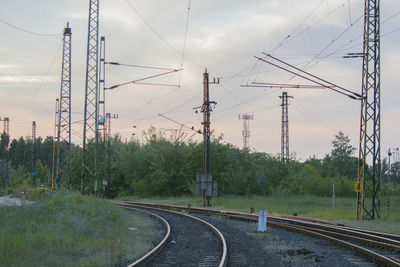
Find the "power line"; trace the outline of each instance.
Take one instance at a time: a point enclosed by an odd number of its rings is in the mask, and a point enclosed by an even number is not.
[[[200,134],[202,134],[201,130],[196,130],[195,131],[194,126],[190,127],[186,125],[176,121],[162,114],[158,114],[158,116],[160,116],[168,120],[180,125],[181,126],[189,130],[196,132]]]
[[[400,10],[398,11],[392,15],[381,22],[381,24],[383,24],[392,19],[400,14]]]
[[[55,55],[52,60],[50,65],[46,72],[46,73],[37,89],[34,94],[29,101],[21,111],[16,115],[14,119],[17,119],[21,114],[25,112],[27,108],[31,105],[34,99],[43,87],[44,83],[48,76],[53,66],[58,55],[63,42],[60,42]]]
[[[138,68],[150,69],[157,70],[163,70],[170,71],[175,70],[177,69],[167,68],[158,67],[150,66],[138,65],[130,64],[115,62],[106,62],[103,64],[118,66],[122,66]]]
[[[330,127],[329,126],[329,125],[324,123],[322,119],[321,119],[315,114],[308,110],[305,106],[301,104],[298,100],[294,99],[295,100],[293,103],[295,108],[307,117],[309,118],[318,124],[336,133],[336,130]]]
[[[153,75],[146,77],[131,81],[115,85],[111,86],[107,88],[103,88],[106,90],[111,90],[125,85],[132,84],[138,84],[138,82],[149,79],[154,78],[165,75],[180,71],[183,69],[175,69],[170,71],[169,71]],[[147,84],[145,83],[140,83],[143,84]],[[158,85],[162,85],[164,84],[160,84]]]
[[[215,112],[215,114],[219,114],[228,110],[232,109],[241,105],[247,102],[253,101],[255,100],[259,100],[261,97],[272,94],[273,93],[279,91],[279,88],[278,90],[274,90],[269,92],[264,92],[261,94],[249,99],[242,102],[243,103],[236,104],[227,108],[220,110],[217,112]]]
[[[147,25],[149,29],[173,51],[180,56],[181,56],[185,58],[192,63],[198,67],[204,69],[205,67],[189,58],[185,56],[171,45],[163,36],[154,29],[151,25],[139,12],[133,5],[129,0],[126,0],[126,1],[131,8],[140,19]]]
[[[13,28],[19,31],[30,34],[38,36],[49,37],[58,37],[63,35],[61,34],[49,34],[36,32],[32,31],[22,28],[10,23],[5,21],[1,19],[0,18],[0,22]]]
[[[183,46],[182,51],[181,69],[183,67],[183,63],[184,59],[186,45],[187,35],[188,29],[189,19],[191,4],[191,0],[189,0],[188,7],[186,22],[184,38]]]
[[[292,33],[293,35],[297,29],[301,28],[301,27],[308,19],[321,5],[325,0],[321,0],[317,6],[313,8],[311,12],[297,25],[297,27],[292,30],[277,46],[268,53],[272,53],[282,46],[291,39],[296,37],[300,34],[304,32],[305,30],[298,34],[294,37],[292,37]]]
[[[263,53],[267,56],[279,62],[280,63],[285,65],[295,70],[293,71],[285,67],[280,66],[267,60],[261,58],[255,57],[258,58],[258,59],[278,68],[288,72],[294,75],[294,76],[298,76],[302,78],[322,86],[326,87],[326,89],[329,89],[336,92],[349,97],[355,100],[360,100],[361,96],[357,93],[351,91],[342,87],[327,81],[309,73],[303,70],[283,61],[279,59],[268,54]],[[303,74],[298,73],[294,71],[298,71],[299,72]]]

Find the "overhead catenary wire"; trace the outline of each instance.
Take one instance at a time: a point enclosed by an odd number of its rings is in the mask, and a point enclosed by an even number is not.
[[[125,0],[134,12],[147,26],[161,41],[173,51],[180,56],[183,56],[182,53],[172,46],[159,32],[155,30],[155,29],[140,13],[133,5],[129,0]],[[184,56],[187,60],[196,66],[202,69],[205,69],[205,66],[204,66],[185,56]]]
[[[175,69],[170,71],[169,71],[158,74],[153,75],[142,78],[135,80],[119,84],[111,86],[107,88],[104,89],[106,90],[111,90],[125,85],[132,84],[136,84],[141,81],[150,79],[158,77],[169,74],[183,70],[181,69]],[[143,83],[141,84],[146,84],[144,83]]]
[[[158,114],[158,116],[160,116],[168,120],[180,125],[181,126],[192,131],[196,132],[200,134],[202,134],[202,131],[200,130],[196,130],[195,131],[194,126],[190,127],[182,123],[176,121],[162,114]]]
[[[278,91],[280,90],[278,89],[279,90],[275,90],[267,92],[263,92],[263,93],[249,99],[237,104],[233,105],[221,110],[219,110],[214,114],[219,114],[227,111],[242,105],[246,103],[251,101],[258,100],[262,97],[268,95],[269,95]]]
[[[0,19],[0,22],[19,31],[33,35],[45,37],[59,37],[63,35],[61,34],[53,34],[41,33],[28,30],[15,25],[8,22],[4,20]]]
[[[358,93],[354,92],[332,83],[318,77],[303,70],[272,56],[264,53],[266,56],[271,58],[279,62],[280,63],[285,65],[303,74],[300,74],[285,67],[280,66],[267,60],[262,58],[256,57],[262,61],[292,74],[295,76],[298,76],[304,79],[325,87],[340,94],[344,95],[351,98],[355,100],[360,100],[363,98]]]
[[[317,85],[297,84],[286,84],[278,83],[258,82],[252,82],[251,85],[241,85],[241,87],[253,87],[270,88],[291,89],[289,88],[306,89],[326,89],[326,86]]]
[[[56,53],[51,62],[50,65],[47,70],[46,73],[42,79],[42,80],[32,97],[31,97],[29,101],[19,113],[13,118],[14,120],[18,118],[19,118],[19,116],[25,112],[27,108],[31,105],[34,99],[41,90],[49,74],[52,69],[56,59],[60,51],[63,42],[60,41]]]
[[[324,1],[325,0],[322,0],[302,21],[297,27],[293,30],[274,48],[267,53],[271,53],[275,51],[279,48],[286,44],[286,43],[307,31],[311,28],[342,8],[345,7],[346,3],[347,0],[343,2],[343,3],[333,10],[329,12],[319,19],[304,29],[300,32],[294,35],[293,35],[295,31],[301,27],[312,15],[319,7]],[[335,38],[336,40],[331,41],[328,45],[315,56],[311,61],[307,61],[307,66],[309,65],[321,56],[321,54],[325,51],[334,43],[345,33],[352,27],[356,24],[356,22],[352,22],[348,28],[344,30],[344,32],[340,34],[341,35]],[[249,76],[253,75],[255,68],[257,64],[258,60],[253,64],[249,66],[253,66],[252,71],[249,75],[243,75],[245,76]],[[235,77],[239,75],[241,73],[245,71],[245,70],[238,73],[227,78]],[[346,4],[350,5],[350,1]]]
[[[188,31],[189,19],[191,4],[191,0],[189,0],[188,3],[188,8],[186,22],[184,38],[182,51],[181,55],[182,53],[181,63],[180,67],[183,68],[183,66],[185,55],[186,44],[187,36]],[[180,72],[179,79],[179,86],[181,86],[181,84],[183,72]]]
[[[169,68],[158,67],[150,66],[138,65],[130,64],[115,62],[106,62],[103,64],[118,66],[123,66],[137,68],[151,69],[156,70],[161,70],[170,71],[175,70],[177,69]]]
[[[275,48],[268,52],[271,53],[272,53],[278,49],[291,39],[293,34],[309,19],[312,15],[321,5],[325,0],[321,0],[312,10],[297,26],[297,27],[292,30]],[[302,32],[304,32],[303,30]]]
[[[238,97],[226,88],[223,84],[224,83],[220,83],[219,86],[230,95],[242,104],[246,104],[246,105],[259,108],[263,108],[263,107],[256,105],[250,103],[253,101],[253,100],[247,101],[249,100],[243,100]],[[261,97],[265,95],[265,93],[264,91],[261,95],[261,96],[257,96],[257,99],[254,99],[257,100]],[[224,98],[223,96],[222,99]]]

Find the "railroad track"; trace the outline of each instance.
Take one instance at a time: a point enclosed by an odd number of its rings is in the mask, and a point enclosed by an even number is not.
[[[362,255],[370,261],[376,264],[388,266],[400,266],[400,236],[347,227],[341,224],[306,218],[301,218],[293,216],[268,215],[268,226],[280,228],[290,231],[304,234],[310,236],[327,240],[336,244],[352,250]],[[221,211],[209,209],[167,205],[147,203],[127,202],[122,202],[125,204],[163,209],[183,211],[190,213],[224,216],[237,220],[253,222],[257,222],[258,218],[256,214],[252,214],[239,212],[225,211]]]
[[[199,218],[186,214],[169,210],[161,209],[153,207],[145,207],[127,203],[117,203],[128,210],[141,211],[147,213],[159,220],[163,223],[166,230],[166,233],[161,242],[152,250],[135,262],[129,265],[129,267],[146,265],[155,266],[212,266],[225,267],[227,264],[227,246],[224,237],[219,230],[209,223]]]

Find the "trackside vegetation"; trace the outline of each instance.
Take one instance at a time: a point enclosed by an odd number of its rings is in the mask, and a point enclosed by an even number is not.
[[[303,162],[298,161],[293,154],[288,164],[282,162],[279,155],[242,149],[225,142],[222,136],[212,138],[211,147],[211,166],[213,179],[218,182],[218,195],[261,196],[267,196],[278,193],[284,195],[310,195],[322,197],[331,197],[334,183],[336,197],[354,197],[354,182],[357,176],[358,160],[354,157],[355,148],[351,146],[349,138],[340,131],[333,138],[331,151],[322,158],[311,157]],[[171,134],[152,128],[143,133],[142,140],[135,139],[123,140],[117,135],[111,139],[111,177],[106,193],[107,198],[113,198],[119,196],[138,195],[142,197],[159,196],[172,196],[193,195],[195,191],[195,179],[197,173],[202,171],[202,143],[193,141],[187,133],[176,131]],[[31,139],[22,137],[11,141],[9,150],[10,156],[9,167],[11,171],[9,185],[11,190],[19,187],[23,184],[32,184],[33,180],[31,173],[33,144]],[[52,138],[47,136],[44,140],[37,138],[36,185],[41,184],[49,187],[51,183]],[[74,191],[78,191],[80,187],[81,161],[81,147],[73,146],[72,174],[72,186]],[[399,182],[399,162],[391,167],[391,195],[400,195]],[[381,198],[387,194],[387,178],[389,174],[387,160],[383,159],[382,163]],[[99,168],[98,176],[103,177],[103,169]],[[99,162],[103,162],[103,153],[99,153]],[[2,173],[2,185],[4,180],[4,173]]]
[[[126,211],[108,202],[74,193],[61,191],[52,193],[44,189],[25,190],[26,198],[34,203],[16,207],[0,207],[0,266],[112,266],[130,261],[142,255],[151,248],[157,231],[156,223],[145,216]]]
[[[354,183],[357,178],[358,160],[355,156],[356,149],[351,146],[349,137],[340,131],[333,137],[331,149],[321,159],[314,156],[300,162],[293,153],[288,163],[281,162],[280,155],[239,148],[224,141],[222,136],[212,136],[211,145],[211,167],[213,179],[218,182],[218,197],[213,199],[213,207],[248,211],[249,207],[264,207],[275,213],[291,214],[296,213],[300,216],[318,217],[333,220],[354,220],[356,196],[354,189]],[[153,128],[143,132],[141,139],[122,140],[118,134],[110,140],[111,150],[111,175],[105,194],[106,198],[122,198],[131,196],[135,199],[147,199],[151,201],[157,198],[166,202],[170,199],[185,200],[184,206],[189,203],[202,205],[201,198],[195,196],[195,186],[196,174],[202,171],[202,162],[203,144],[192,139],[188,132],[181,131],[167,132]],[[31,138],[21,138],[10,141],[8,152],[9,158],[8,164],[10,171],[9,189],[4,188],[5,173],[0,171],[1,185],[0,190],[4,193],[20,192],[20,187],[33,186],[32,168],[32,150],[36,148],[36,186],[42,184],[48,189],[51,184],[52,150],[52,137],[37,138],[34,145]],[[391,162],[390,171],[387,159],[382,151],[381,174],[381,219],[387,221],[399,223],[400,171],[400,162]],[[81,163],[82,149],[78,146],[72,146],[72,190],[78,192],[80,188]],[[8,140],[3,133],[1,142],[0,155],[5,155],[5,150]],[[333,186],[335,184],[335,209],[332,208]],[[390,207],[386,207],[388,192],[390,192]],[[100,167],[97,175],[102,178],[104,170]],[[103,153],[99,153],[99,162],[103,162]],[[4,170],[4,156],[0,166]],[[65,146],[61,151],[61,157],[65,152]],[[390,188],[388,184],[389,175],[391,179]],[[366,194],[366,202],[370,196]]]

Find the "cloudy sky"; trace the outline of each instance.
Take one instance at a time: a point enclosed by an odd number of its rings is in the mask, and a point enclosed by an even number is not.
[[[348,53],[362,52],[363,0],[213,0],[100,0],[100,35],[106,36],[106,60],[129,64],[173,68],[184,67],[182,72],[160,77],[150,82],[180,85],[175,87],[140,85],[127,85],[107,92],[106,101],[107,111],[120,117],[112,121],[112,131],[128,138],[153,126],[164,129],[176,129],[180,126],[157,115],[161,114],[198,130],[203,116],[192,109],[202,104],[202,74],[206,67],[211,77],[220,77],[220,84],[210,85],[210,96],[217,104],[212,114],[212,127],[216,135],[224,134],[224,141],[242,147],[242,124],[237,115],[245,113],[254,114],[254,120],[250,122],[250,147],[255,150],[276,154],[280,152],[281,125],[280,89],[252,88],[240,85],[262,82],[305,84],[309,83],[265,63],[257,61],[255,57],[268,53],[350,90],[360,93],[362,65],[361,58],[349,59],[342,58]],[[72,30],[72,79],[73,143],[81,143],[84,101],[88,13],[89,0],[2,0],[0,12],[0,117],[10,117],[10,133],[13,138],[31,135],[32,120],[37,121],[37,136],[53,135],[55,99],[59,96],[63,29],[68,21]],[[313,155],[321,157],[330,151],[332,137],[340,130],[350,137],[353,145],[358,148],[360,103],[332,91],[311,89],[288,89],[290,98],[289,115],[290,149],[302,161]],[[388,147],[398,147],[400,107],[399,75],[400,7],[398,0],[381,0],[381,19],[381,71],[382,153],[385,157]],[[159,71],[129,67],[107,66],[107,87],[160,73]]]

